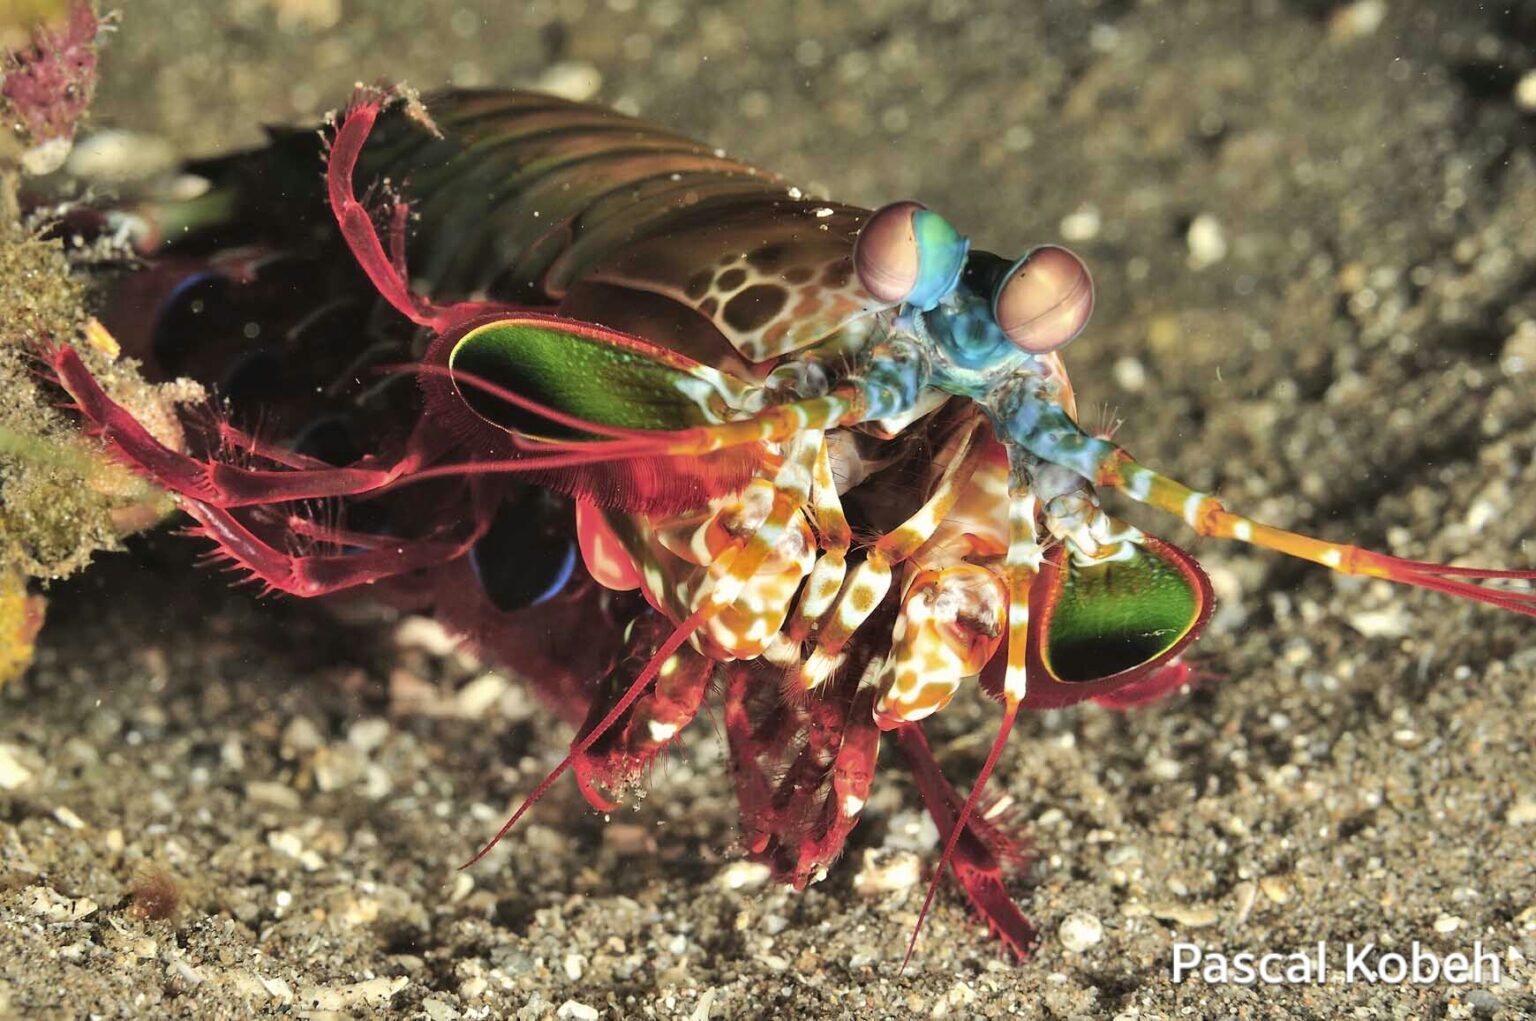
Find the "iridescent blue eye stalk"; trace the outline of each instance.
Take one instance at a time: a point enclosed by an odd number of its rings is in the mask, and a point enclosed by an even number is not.
[[[876,299],[891,304],[905,304],[918,311],[929,311],[956,288],[965,264],[970,242],[941,217],[915,202],[903,202],[885,206],[873,213],[862,228],[854,250],[855,267],[861,282]]]

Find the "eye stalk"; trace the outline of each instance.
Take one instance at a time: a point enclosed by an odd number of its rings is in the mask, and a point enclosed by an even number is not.
[[[1086,325],[1093,310],[1094,292],[1090,273],[1081,259],[1063,246],[1045,245],[1033,249],[1011,267],[998,284],[992,300],[993,316],[998,326],[1014,345],[1031,354],[1045,354],[1063,347],[1078,335]]]
[[[862,227],[854,249],[854,266],[861,283],[877,300],[892,304],[907,304],[921,311],[929,311],[956,287],[965,264],[970,242],[945,220],[918,203],[909,201],[887,205],[874,212]]]

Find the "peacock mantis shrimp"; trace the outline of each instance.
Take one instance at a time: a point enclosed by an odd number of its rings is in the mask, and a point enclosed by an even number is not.
[[[718,684],[747,851],[799,888],[826,874],[868,801],[882,737],[898,746],[945,843],[917,929],[947,868],[986,923],[1022,958],[1038,938],[1004,887],[1004,872],[1023,852],[977,808],[1019,711],[1093,700],[1119,707],[1153,700],[1191,679],[1183,654],[1212,614],[1212,586],[1188,553],[1111,515],[1100,499],[1109,490],[1179,518],[1200,535],[1238,540],[1351,575],[1385,579],[1536,616],[1536,593],[1487,585],[1536,573],[1440,566],[1316,539],[1260,523],[1144,465],[1106,435],[1082,428],[1061,350],[1085,328],[1095,301],[1089,269],[1069,250],[1046,243],[1013,260],[977,250],[938,214],[910,201],[870,211],[822,201],[675,133],[601,109],[518,92],[455,93],[423,107],[390,91],[361,90],[330,133],[323,196],[279,171],[313,155],[313,139],[297,132],[220,170],[210,197],[133,215],[146,247],[163,249],[120,318],[126,347],[171,372],[207,369],[197,351],[222,350],[214,374],[238,411],[255,360],[275,350],[325,382],[323,409],[305,388],[268,387],[266,424],[289,424],[289,443],[241,427],[232,413],[188,424],[185,451],[160,440],[108,396],[73,347],[52,348],[48,362],[89,428],[140,474],[171,492],[221,554],[276,591],[309,598],[370,585],[379,596],[432,611],[519,670],[580,728],[568,754],[467,864],[477,863],[568,770],[592,805],[607,810],[678,737]],[[938,770],[922,725],[972,681],[1002,704],[997,735],[966,798]],[[349,274],[315,313],[286,319],[279,348],[220,338],[208,304],[271,306],[274,280],[301,291],[341,257]],[[286,210],[329,206],[336,231],[273,235]],[[354,192],[359,173],[411,182],[373,209]],[[154,240],[186,229],[210,239],[199,252]],[[301,273],[276,253],[308,252]],[[365,312],[375,294],[389,311]]]

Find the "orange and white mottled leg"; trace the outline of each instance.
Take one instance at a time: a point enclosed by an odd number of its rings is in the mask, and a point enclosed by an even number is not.
[[[909,558],[931,538],[958,499],[981,460],[983,445],[976,442],[979,422],[973,421],[955,434],[947,445],[951,456],[930,497],[913,516],[879,539],[869,550],[864,561],[853,569],[823,626],[815,647],[798,672],[799,686],[805,690],[816,690],[840,666],[844,645],[882,602],[891,584],[893,567]]]
[[[673,617],[684,617],[696,607],[698,594],[712,582],[711,568],[737,556],[771,512],[776,492],[772,482],[759,478],[739,493],[716,499],[707,514],[666,523],[636,538],[635,556],[650,597]],[[717,660],[757,659],[778,636],[797,592],[815,560],[815,537],[803,514],[796,514],[783,529],[769,556],[758,564],[733,601],[703,625],[694,639],[699,649]]]
[[[921,720],[946,706],[966,678],[977,676],[997,650],[1005,631],[1008,594],[1004,582],[993,570],[974,564],[963,563],[937,570],[924,570],[912,577],[892,631],[892,647],[875,687],[879,694],[873,709],[880,728],[888,730]]]
[[[837,491],[827,444],[823,445],[818,453],[813,480],[812,508],[821,555],[816,559],[784,630],[765,653],[769,660],[785,667],[800,663],[803,642],[832,606],[842,588],[847,572],[846,557],[852,542],[852,534]]]

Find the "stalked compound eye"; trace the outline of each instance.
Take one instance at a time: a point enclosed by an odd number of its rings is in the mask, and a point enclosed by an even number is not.
[[[957,285],[970,244],[947,221],[918,203],[907,201],[887,205],[874,212],[862,227],[854,248],[854,265],[861,284],[879,301],[891,304],[905,303],[925,312],[933,308]]]
[[[1035,248],[1014,264],[998,286],[993,299],[993,315],[998,326],[1013,344],[1030,354],[1045,354],[1063,347],[1080,333],[1090,318],[1094,303],[1093,283],[1089,271],[1081,259],[1069,250],[1058,246],[1048,245]]]

